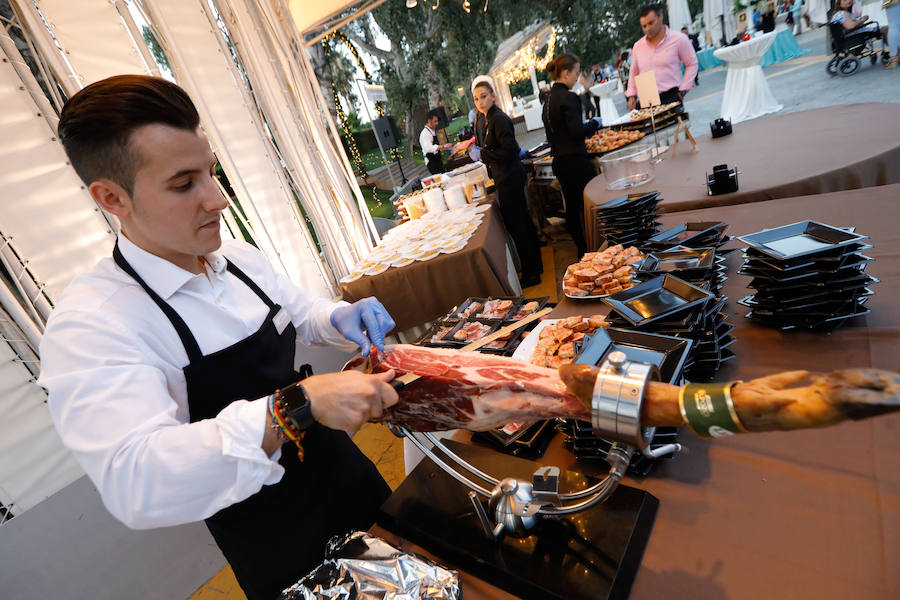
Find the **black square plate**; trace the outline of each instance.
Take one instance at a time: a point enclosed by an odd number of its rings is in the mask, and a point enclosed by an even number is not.
[[[693,340],[611,327],[607,329],[599,329],[592,336],[587,336],[580,355],[574,361],[579,364],[600,365],[608,354],[617,350],[624,352],[628,360],[653,364],[659,369],[661,381],[677,385],[680,381],[684,364],[693,344]]]
[[[715,256],[715,248],[699,248],[674,251],[658,252],[652,252],[648,254],[638,267],[637,271],[656,272],[670,272],[683,271],[704,273],[708,272],[713,265]]]
[[[667,245],[686,245],[695,246],[691,241],[700,238],[710,238],[714,240],[720,239],[728,229],[729,225],[723,222],[689,222],[672,228],[656,235],[647,240],[652,243],[661,243]]]
[[[739,237],[739,239],[761,253],[768,255],[780,260],[787,260],[841,247],[868,239],[865,236],[842,229],[813,221],[804,221]]]
[[[703,304],[712,298],[712,294],[671,275],[665,275],[643,283],[632,288],[610,295],[602,300],[634,326],[643,325]]]

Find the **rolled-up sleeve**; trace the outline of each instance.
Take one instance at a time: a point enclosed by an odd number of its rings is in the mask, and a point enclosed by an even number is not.
[[[213,418],[192,423],[181,422],[176,414],[178,409],[158,357],[140,338],[100,312],[91,313],[67,312],[52,315],[41,345],[42,373],[39,382],[48,392],[48,404],[52,418],[61,437],[100,492],[108,511],[129,527],[139,529],[169,526],[202,520],[280,480],[284,469],[278,464],[279,452],[270,457],[260,448],[266,425],[266,399],[233,402]]]
[[[686,92],[692,89],[698,72],[698,57],[688,37],[680,33],[678,45],[678,54],[681,61],[685,65],[685,69],[679,89]]]

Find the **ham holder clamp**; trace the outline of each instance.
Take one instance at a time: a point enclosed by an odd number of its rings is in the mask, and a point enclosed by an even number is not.
[[[614,441],[606,459],[611,466],[605,479],[577,492],[560,493],[558,487],[559,467],[542,467],[535,471],[530,482],[510,477],[496,478],[473,466],[445,446],[439,438],[428,432],[418,432],[426,439],[428,444],[404,426],[392,423],[386,424],[395,435],[408,438],[421,452],[449,475],[469,489],[468,495],[486,535],[496,540],[505,535],[516,537],[528,536],[541,516],[557,517],[583,511],[607,499],[616,488],[624,475],[634,452],[640,452],[651,459],[682,451],[680,443],[651,446],[655,428],[641,426],[639,419],[646,383],[660,380],[657,366],[628,360],[624,352],[611,352],[602,365],[594,390],[591,415],[595,435]],[[438,448],[447,460],[435,453],[428,443]],[[488,499],[488,510],[484,508],[479,495]]]
[[[379,510],[378,524],[419,544],[444,559],[526,600],[550,600],[627,599],[651,531],[659,503],[652,494],[620,483],[635,452],[655,458],[682,450],[679,444],[651,445],[655,428],[642,427],[639,418],[647,383],[660,379],[657,366],[628,360],[625,353],[617,349],[606,356],[595,384],[590,415],[595,435],[613,441],[606,458],[611,468],[602,479],[513,457],[479,446],[441,439],[428,432],[417,432],[396,423],[385,423],[395,435],[408,438],[427,458],[415,468]]]

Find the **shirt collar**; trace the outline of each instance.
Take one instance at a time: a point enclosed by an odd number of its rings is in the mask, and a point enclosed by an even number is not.
[[[669,35],[670,29],[667,25],[664,25],[665,34],[664,35],[662,40],[658,43],[656,47],[658,47],[662,45],[667,39]],[[643,39],[644,39],[645,42],[649,47],[650,43],[649,38],[645,35]]]
[[[121,253],[126,260],[151,289],[163,299],[167,300],[177,291],[197,275],[185,270],[162,258],[150,253],[136,245],[123,235],[118,235],[118,245]],[[214,273],[220,274],[227,268],[227,262],[220,249],[204,256],[204,260]]]
[[[424,130],[432,134],[433,135],[435,135],[435,131],[428,126],[426,124],[424,127]]]

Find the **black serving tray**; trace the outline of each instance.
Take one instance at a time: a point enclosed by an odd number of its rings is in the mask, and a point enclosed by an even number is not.
[[[581,345],[581,351],[574,362],[580,364],[600,365],[609,353],[619,350],[625,353],[628,360],[653,364],[659,369],[661,381],[679,385],[685,361],[690,353],[693,341],[689,339],[610,327],[606,329],[600,328],[592,335],[586,336]]]
[[[711,238],[715,240],[722,238],[729,228],[728,224],[724,222],[689,222],[672,228],[662,232],[652,237],[647,242],[654,243],[681,245],[685,245],[699,238]]]
[[[739,236],[740,240],[760,252],[780,260],[789,260],[861,242],[869,237],[854,232],[813,221],[803,221],[743,236]]]
[[[713,298],[714,295],[671,275],[664,275],[640,284],[632,288],[608,296],[602,300],[633,326],[641,326],[679,313],[690,308],[701,305]]]
[[[698,248],[673,251],[655,252],[648,253],[637,269],[638,272],[651,272],[656,273],[683,272],[694,273],[698,272],[702,274],[708,272],[714,263],[715,253],[715,248]]]

